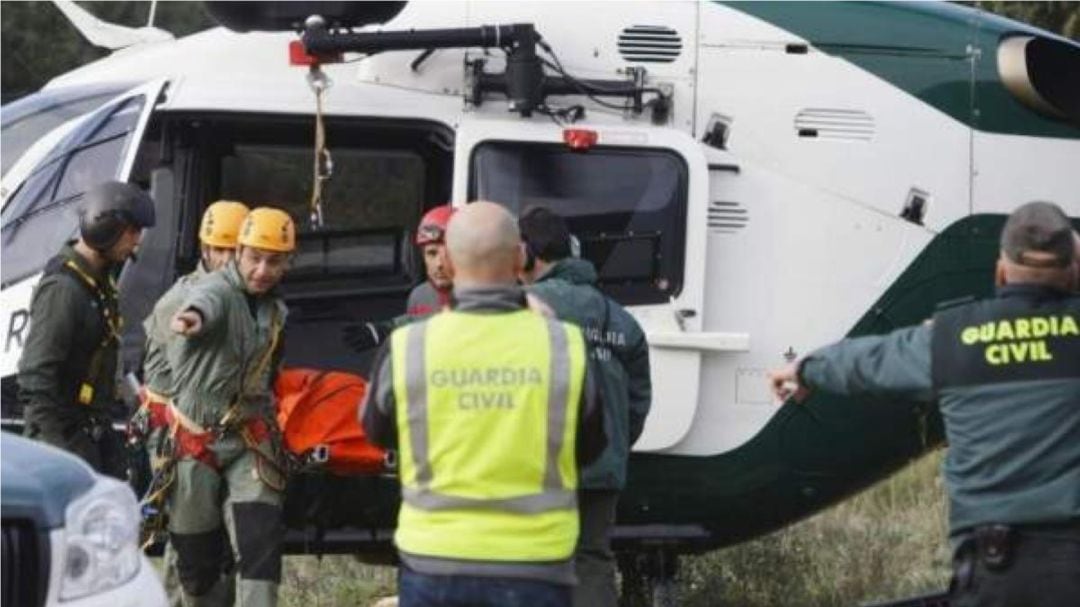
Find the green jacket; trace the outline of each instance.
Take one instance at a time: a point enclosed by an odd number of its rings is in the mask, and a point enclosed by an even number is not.
[[[549,305],[559,319],[575,323],[582,328],[590,355],[600,369],[598,385],[605,408],[604,417],[608,446],[596,461],[583,470],[580,483],[582,488],[620,490],[625,486],[627,464],[630,448],[640,435],[651,406],[652,394],[648,345],[644,333],[637,322],[621,305],[607,297],[596,287],[597,275],[592,264],[585,260],[571,258],[559,261],[528,290]]]
[[[800,363],[799,372],[803,385],[839,394],[899,396],[925,402],[936,400],[943,416],[949,446],[943,469],[950,500],[950,529],[955,534],[983,524],[1053,523],[1080,519],[1080,363],[1080,297],[1031,285],[1017,285],[1000,288],[997,298],[939,311],[933,323],[901,329],[886,335],[855,338],[813,352]],[[1046,335],[1033,328],[1044,324]]]
[[[176,336],[170,329],[170,322],[189,293],[191,286],[209,274],[201,261],[194,271],[181,277],[159,299],[143,324],[146,336],[145,354],[143,366],[144,383],[152,391],[167,396],[172,396],[172,378],[165,351],[168,340]]]
[[[248,295],[236,264],[232,263],[191,285],[178,310],[195,309],[202,315],[203,329],[194,336],[169,339],[166,346],[166,357],[172,376],[174,404],[191,419],[205,427],[215,425],[235,401],[240,400],[239,418],[273,414],[272,383],[280,353],[286,310],[284,303],[272,294],[256,297]]]
[[[27,423],[85,423],[94,412],[105,416],[116,403],[116,381],[118,362],[119,313],[115,285],[109,272],[96,272],[68,243],[46,266],[45,274],[34,290],[30,308],[30,330],[18,364],[17,384]],[[81,385],[85,382],[92,386],[90,402],[80,404]],[[76,272],[64,266],[69,262],[74,263],[83,274],[95,282],[98,288],[92,287]],[[112,327],[102,312],[103,307],[109,311]]]

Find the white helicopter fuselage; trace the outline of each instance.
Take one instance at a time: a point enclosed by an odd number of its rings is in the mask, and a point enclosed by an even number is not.
[[[899,85],[907,71],[941,70],[974,87],[983,64],[997,51],[974,43],[915,52],[887,39],[879,49],[842,44],[796,30],[744,6],[686,2],[624,3],[602,2],[548,3],[443,2],[410,4],[381,30],[467,27],[530,22],[576,78],[620,79],[631,65],[646,68],[645,84],[670,92],[671,111],[656,125],[648,108],[640,114],[604,107],[582,95],[549,98],[551,106],[584,105],[584,120],[560,125],[545,115],[523,117],[508,110],[505,99],[490,96],[480,105],[466,103],[465,62],[484,56],[491,71],[503,69],[503,53],[478,49],[439,49],[413,68],[417,52],[388,52],[321,67],[332,83],[322,99],[327,120],[426,121],[453,132],[453,171],[449,189],[453,204],[466,204],[477,190],[474,154],[485,142],[561,144],[567,128],[595,132],[597,148],[664,150],[685,164],[681,275],[666,300],[628,306],[651,340],[654,406],[635,452],[704,458],[739,452],[787,409],[770,394],[765,372],[848,334],[887,328],[873,319],[895,322],[882,302],[923,297],[927,301],[894,318],[912,323],[933,309],[936,287],[919,294],[901,280],[917,266],[931,281],[938,258],[925,259],[930,246],[976,217],[999,218],[1023,202],[1039,199],[1060,203],[1072,217],[1080,217],[1080,190],[1068,176],[1080,165],[1080,130],[1061,123],[1049,137],[1034,130],[980,127],[980,103],[973,92],[968,121],[926,99],[935,93]],[[236,33],[218,28],[177,40],[151,42],[126,49],[51,81],[44,92],[104,82],[140,83],[151,99],[140,128],[170,115],[281,115],[313,119],[316,97],[306,81],[307,69],[286,61],[292,33]],[[0,375],[15,374],[35,274],[3,286],[1,319],[6,323]],[[62,135],[79,128],[76,118],[30,149],[4,176],[5,206]],[[882,5],[882,18],[941,19],[939,12]],[[133,150],[112,177],[128,178],[136,159]],[[821,494],[836,495],[868,481],[861,472],[847,485]],[[660,38],[666,55],[634,38]],[[663,498],[653,496],[637,514],[654,509]],[[55,251],[63,239],[35,244]],[[877,59],[888,68],[868,69]]]

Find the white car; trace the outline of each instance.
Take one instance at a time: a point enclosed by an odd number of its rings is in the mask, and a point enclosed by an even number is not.
[[[67,607],[154,607],[168,604],[164,590],[156,572],[138,547],[140,518],[136,497],[126,483],[96,473],[82,460],[53,447],[4,432],[0,441],[0,508],[2,512],[2,591],[0,606],[34,607],[60,605]]]

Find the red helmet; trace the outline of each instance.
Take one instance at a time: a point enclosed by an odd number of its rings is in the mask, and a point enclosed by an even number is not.
[[[439,243],[443,242],[449,221],[455,209],[449,204],[445,204],[431,209],[424,215],[419,224],[415,240],[415,245],[422,246],[428,244]]]

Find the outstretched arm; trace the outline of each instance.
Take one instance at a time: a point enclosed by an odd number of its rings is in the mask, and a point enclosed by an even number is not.
[[[809,389],[818,389],[842,395],[875,394],[905,396],[927,401],[932,398],[931,355],[932,327],[926,324],[897,330],[886,335],[864,337],[845,340],[815,351],[795,365],[770,373],[774,393],[781,399],[793,397],[800,401]]]

